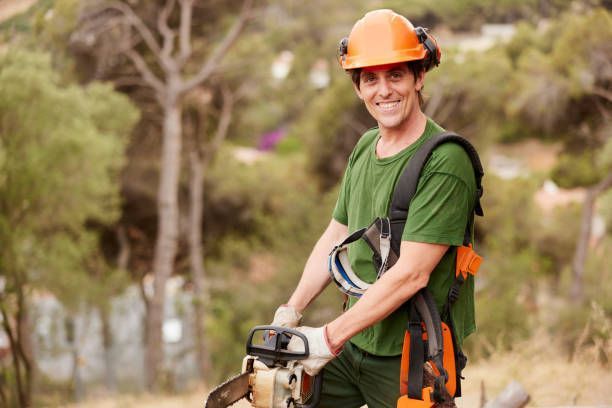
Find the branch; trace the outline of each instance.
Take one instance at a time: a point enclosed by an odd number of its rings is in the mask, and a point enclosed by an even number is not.
[[[130,24],[137,30],[151,51],[159,58],[161,51],[160,47],[153,34],[140,17],[135,14],[131,7],[124,3],[116,1],[111,1],[104,5],[103,9],[114,9],[122,13]]]
[[[136,68],[142,76],[143,80],[150,86],[159,94],[163,94],[165,86],[163,82],[151,71],[146,63],[141,56],[132,49],[130,49],[123,52],[132,61]]]
[[[168,25],[168,19],[175,5],[175,0],[167,0],[163,8],[158,16],[157,25],[159,31],[163,37],[163,46],[161,52],[162,65],[170,62],[170,57],[173,50],[175,33]]]
[[[612,172],[608,174],[606,178],[605,178],[593,187],[592,190],[595,197],[596,197],[612,187]]]
[[[138,283],[139,291],[143,300],[143,302],[145,306],[146,313],[150,313],[149,312],[151,305],[151,300],[148,295],[147,297],[146,291],[144,285],[144,278],[147,275],[143,276],[138,279]]]
[[[208,58],[194,77],[184,82],[181,91],[184,92],[189,90],[203,82],[214,72],[221,60],[238,37],[244,26],[250,14],[253,0],[245,0],[238,19],[227,33],[225,37]]]
[[[179,39],[180,47],[180,64],[183,65],[191,55],[191,27],[193,3],[193,0],[179,0],[181,8],[180,27]]]
[[[3,304],[0,302],[0,311],[2,315],[2,325],[7,336],[9,340],[9,344],[11,352],[12,357],[13,367],[15,371],[14,376],[18,393],[21,396],[23,388],[22,382],[21,365],[19,361],[18,353],[17,348],[17,338],[16,340],[17,333],[14,332],[11,327],[9,317]]]
[[[130,257],[130,244],[124,225],[118,225],[116,232],[117,239],[119,246],[119,250],[117,256],[117,267],[123,271],[127,271]]]
[[[99,35],[115,27],[120,23],[122,23],[125,19],[124,15],[118,15],[111,17],[96,17],[96,16],[89,18],[87,16],[83,17],[78,29],[72,32],[69,38],[69,43],[74,44],[83,43],[88,48],[92,47]],[[94,40],[94,43],[90,42],[90,38]]]
[[[218,125],[212,141],[203,161],[205,166],[211,161],[221,144],[226,137],[229,126],[231,122],[234,100],[234,98],[230,90],[226,87],[222,87],[222,108]]]
[[[612,92],[608,91],[605,89],[598,87],[593,87],[593,89],[591,90],[593,94],[601,97],[605,99],[609,102],[612,102]]]
[[[136,76],[126,76],[120,77],[117,79],[113,81],[114,86],[117,88],[129,86],[145,86],[148,84],[143,80],[142,76],[138,76],[134,75]]]

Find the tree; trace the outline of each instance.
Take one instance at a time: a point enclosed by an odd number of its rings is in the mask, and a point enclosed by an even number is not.
[[[179,237],[179,213],[178,192],[180,176],[182,139],[182,105],[185,94],[208,80],[241,32],[250,14],[252,0],[244,1],[239,15],[231,27],[225,31],[225,35],[208,54],[195,74],[188,74],[193,55],[192,30],[192,16],[194,9],[194,0],[179,0],[178,30],[171,28],[169,22],[175,11],[176,0],[166,0],[158,14],[155,29],[151,28],[127,3],[114,1],[97,3],[82,16],[80,34],[85,37],[105,32],[117,39],[118,50],[132,62],[143,82],[154,91],[155,98],[163,113],[162,147],[158,190],[157,195],[158,225],[153,261],[154,292],[150,299],[145,298],[147,311],[146,328],[146,361],[148,377],[147,384],[151,390],[159,390],[163,358],[162,329],[166,282],[173,272]],[[154,60],[160,69],[152,68],[149,60]],[[145,47],[136,47],[139,41],[144,43]]]
[[[30,296],[36,290],[52,291],[67,308],[74,310],[84,299],[89,278],[85,264],[95,248],[95,235],[87,227],[88,221],[103,224],[113,221],[118,214],[118,172],[123,162],[124,137],[138,118],[137,111],[126,98],[114,92],[109,86],[94,83],[84,89],[75,85],[63,84],[51,67],[50,58],[42,53],[9,50],[0,56],[0,239],[0,275],[6,284],[0,294],[0,308],[3,328],[9,337],[12,360],[12,373],[3,368],[4,382],[0,387],[3,405],[30,406],[35,369],[35,362],[30,342]]]
[[[571,286],[570,297],[574,302],[580,303],[584,300],[583,279],[595,202],[597,197],[612,187],[612,167],[609,161],[597,159],[600,151],[610,138],[610,125],[612,94],[608,91],[612,85],[612,65],[609,56],[612,51],[612,14],[606,9],[595,9],[582,14],[564,16],[544,33],[526,30],[521,40],[528,38],[531,46],[521,47],[515,42],[509,46],[513,51],[516,73],[512,82],[515,95],[506,110],[510,117],[517,119],[525,129],[532,131],[541,138],[560,140],[563,145],[561,158],[553,171],[553,178],[563,187],[586,187],[586,195],[582,212],[580,233],[577,240],[572,267],[573,282]],[[577,47],[576,44],[588,44],[588,47]]]

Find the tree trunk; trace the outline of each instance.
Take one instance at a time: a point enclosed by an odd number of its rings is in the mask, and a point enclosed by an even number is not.
[[[29,310],[29,306],[26,305],[27,299],[24,297],[22,306],[20,307],[21,311],[19,315],[19,340],[25,370],[25,406],[31,406],[31,398],[33,391],[33,385],[35,378],[35,369],[36,369],[33,351],[32,338],[32,327]]]
[[[570,297],[573,303],[582,303],[584,297],[583,288],[584,271],[588,248],[589,240],[591,235],[592,221],[594,209],[595,197],[593,188],[587,190],[584,200],[579,234],[572,265],[572,274],[573,276]]]
[[[20,351],[19,340],[17,334],[18,331],[13,328],[11,324],[12,319],[7,312],[3,304],[0,302],[0,306],[2,313],[2,324],[5,332],[9,340],[10,352],[13,371],[12,376],[14,380],[15,389],[12,398],[6,398],[17,403],[19,407],[28,407],[29,405],[25,391],[22,378],[22,367],[23,363]],[[9,379],[9,376],[4,377]]]
[[[584,299],[584,274],[589,242],[591,235],[592,223],[594,212],[595,202],[598,196],[607,190],[612,187],[612,172],[600,182],[587,190],[582,212],[580,231],[572,264],[572,282],[570,294],[571,301],[575,303],[582,303]]]
[[[116,366],[114,340],[110,319],[112,311],[112,304],[110,299],[99,308],[99,312],[101,323],[102,337],[104,352],[105,378],[105,385],[108,392],[115,393],[117,389],[117,385]],[[116,236],[119,248],[116,263],[119,270],[127,272],[130,254],[130,246],[124,225],[118,225],[116,232]]]
[[[114,344],[111,325],[110,322],[110,304],[106,307],[100,307],[99,312],[102,328],[102,336],[104,352],[105,378],[105,385],[108,392],[115,393],[117,389],[117,383],[115,365]]]
[[[72,378],[73,394],[75,402],[82,402],[85,397],[85,388],[81,373],[80,362],[81,357],[80,356],[79,343],[78,339],[79,335],[77,328],[77,324],[74,316],[70,315],[65,318],[65,327],[67,340],[70,345],[73,366],[72,369]]]
[[[177,82],[169,79],[164,104],[162,158],[160,166],[160,177],[157,201],[158,205],[158,229],[153,264],[154,286],[153,296],[150,300],[150,306],[147,317],[147,346],[145,359],[147,368],[147,386],[152,391],[159,391],[161,370],[164,359],[162,339],[162,326],[164,317],[165,295],[166,282],[173,272],[174,262],[177,250],[178,238],[178,192],[181,146],[181,110],[178,98],[178,92],[172,92]]]
[[[34,368],[33,349],[31,341],[31,327],[29,315],[29,308],[22,284],[24,282],[20,282],[17,292],[17,307],[15,319],[16,327],[13,340],[11,342],[11,352],[15,354],[14,359],[14,365],[16,369],[17,388],[20,407],[31,407],[31,400],[34,376]],[[24,370],[22,374],[20,367]]]
[[[194,289],[194,319],[195,341],[200,377],[205,382],[210,372],[211,362],[206,340],[205,325],[205,318],[207,310],[208,296],[203,259],[202,224],[204,183],[204,170],[202,156],[200,150],[195,148],[190,153],[190,203],[189,226],[190,263]]]

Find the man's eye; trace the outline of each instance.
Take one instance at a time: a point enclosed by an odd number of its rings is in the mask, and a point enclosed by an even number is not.
[[[391,75],[392,78],[397,79],[401,78],[403,76],[401,72],[392,72]]]

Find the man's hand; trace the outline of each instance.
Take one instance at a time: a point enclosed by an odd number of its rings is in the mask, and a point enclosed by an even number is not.
[[[293,328],[297,327],[300,323],[302,316],[294,307],[287,305],[282,305],[276,310],[273,321],[270,325],[284,327]]]
[[[329,343],[326,332],[326,326],[315,328],[303,326],[296,329],[306,336],[308,342],[309,352],[309,357],[299,361],[303,366],[306,373],[312,376],[318,374],[323,367],[339,353],[330,349]],[[288,345],[288,350],[296,352],[304,352],[304,344],[303,340],[294,335]]]

